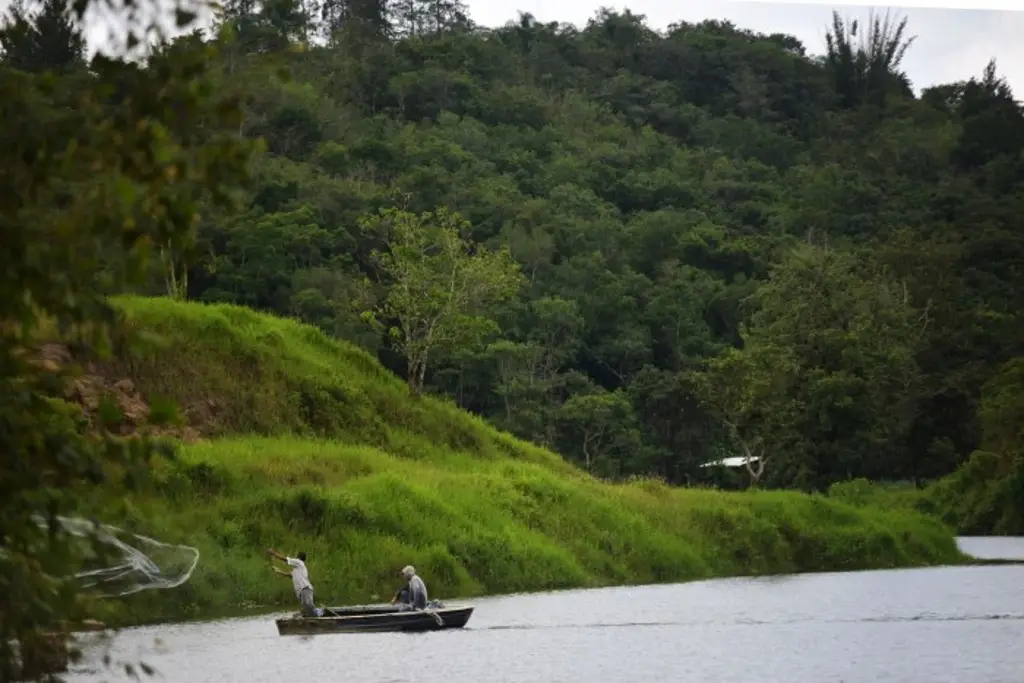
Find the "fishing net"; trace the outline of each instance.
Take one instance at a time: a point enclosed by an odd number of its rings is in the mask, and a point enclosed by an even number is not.
[[[100,524],[81,518],[58,517],[57,521],[66,533],[83,540],[84,568],[74,576],[83,582],[83,588],[94,589],[103,597],[120,597],[146,590],[175,588],[188,581],[197,565],[200,553],[195,547],[163,543],[148,537],[128,532],[113,526]],[[39,519],[44,526],[45,520]]]

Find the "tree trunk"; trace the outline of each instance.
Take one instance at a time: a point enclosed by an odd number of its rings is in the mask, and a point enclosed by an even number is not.
[[[426,357],[420,363],[418,372],[417,383],[417,388],[416,395],[421,397],[425,382],[425,374],[427,366]]]
[[[763,448],[759,454],[756,468],[752,461],[752,455],[750,450],[744,445],[744,449],[746,453],[745,465],[751,479],[750,484],[750,488],[756,488],[763,473],[766,463]]]
[[[176,258],[173,249],[162,250],[162,256],[165,262],[166,267],[165,276],[165,283],[168,296],[173,299],[184,301],[187,297],[187,268],[183,268],[181,262]],[[178,272],[179,268],[181,271],[180,278]]]
[[[420,363],[415,357],[407,357],[407,383],[410,390],[415,396],[419,396],[422,393],[418,386],[417,381],[419,377],[419,367]]]

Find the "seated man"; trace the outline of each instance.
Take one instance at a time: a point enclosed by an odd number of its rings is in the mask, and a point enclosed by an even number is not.
[[[392,604],[397,603],[411,609],[425,609],[428,602],[428,596],[426,586],[420,577],[416,575],[415,569],[411,566],[407,566],[402,570],[401,574],[407,582],[407,586],[402,588],[392,600]]]

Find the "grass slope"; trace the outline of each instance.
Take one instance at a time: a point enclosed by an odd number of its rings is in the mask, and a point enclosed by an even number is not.
[[[350,344],[329,337],[312,326],[259,313],[240,306],[177,302],[163,298],[125,297],[116,300],[128,319],[127,326],[152,338],[146,349],[131,350],[123,345],[116,350],[117,360],[105,372],[130,378],[147,397],[171,398],[181,406],[204,435],[213,437],[233,434],[319,436],[349,444],[371,445],[402,458],[439,460],[463,452],[485,460],[509,458],[536,463],[568,475],[576,470],[558,456],[495,430],[483,420],[460,409],[447,401],[432,397],[413,400],[404,382],[381,366],[370,354]]]
[[[829,497],[852,505],[892,509],[914,510],[937,518],[962,535],[1004,535],[1015,536],[1024,534],[1024,456],[1017,454],[998,454],[976,450],[956,471],[919,489],[906,485],[896,485],[872,482],[862,479],[833,485],[829,491]]]
[[[416,564],[433,595],[445,598],[501,592],[681,580],[728,575],[906,566],[961,560],[949,528],[912,510],[887,511],[789,492],[728,493],[710,490],[674,489],[650,480],[611,485],[590,478],[548,451],[520,442],[437,398],[411,399],[404,385],[365,353],[303,325],[232,306],[133,298],[119,300],[134,326],[158,335],[159,344],[138,357],[122,348],[102,373],[130,378],[145,398],[172,398],[184,406],[206,440],[182,446],[180,461],[158,467],[156,489],[113,506],[99,502],[107,518],[161,540],[196,545],[203,555],[192,581],[174,590],[142,593],[126,600],[121,619],[132,622],[222,614],[296,603],[288,580],[272,574],[261,549],[306,550],[319,602],[338,603],[386,599],[397,587],[396,572],[403,564]]]

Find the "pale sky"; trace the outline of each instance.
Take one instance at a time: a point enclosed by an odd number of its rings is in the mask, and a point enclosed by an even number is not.
[[[908,18],[906,33],[918,36],[900,65],[910,78],[916,92],[922,88],[981,75],[990,58],[997,59],[997,73],[1009,81],[1017,100],[1024,100],[1024,11],[945,9],[926,7],[877,5],[874,12],[883,14],[888,7],[893,14]],[[609,1],[606,6],[621,11],[628,8],[635,14],[645,15],[648,25],[655,29],[663,29],[672,23],[682,21],[694,23],[707,19],[729,20],[738,27],[766,34],[778,32],[792,35],[802,41],[810,54],[823,54],[825,50],[825,32],[831,25],[833,8],[844,18],[867,20],[870,5],[758,2],[728,2],[721,0],[631,0],[627,3]],[[517,16],[516,11],[530,12],[541,22],[560,21],[583,26],[603,3],[595,0],[468,0],[473,20],[485,26],[500,25]],[[973,6],[1024,7],[1024,0],[1013,2],[977,2]]]
[[[998,74],[1008,80],[1018,100],[1024,100],[1024,11],[1009,9],[1024,6],[1024,0],[993,0],[971,3],[973,7],[987,7],[992,9],[964,9],[938,8],[933,5],[958,4],[951,0],[932,0],[927,7],[915,6],[923,0],[906,0],[907,5],[889,6],[893,12],[908,19],[907,32],[917,37],[901,64],[918,93],[924,87],[980,76],[989,59],[996,58]],[[831,22],[831,11],[836,9],[844,19],[867,19],[870,4],[852,5],[823,4],[818,0],[799,0],[789,3],[755,1],[695,0],[632,0],[626,4],[596,0],[466,0],[472,19],[483,26],[495,27],[516,19],[519,11],[531,13],[541,22],[558,21],[583,26],[602,5],[619,10],[628,8],[635,14],[645,15],[649,26],[659,30],[677,21],[697,22],[707,19],[729,20],[739,27],[767,34],[777,32],[793,35],[802,41],[811,55],[825,52],[824,35]],[[89,36],[91,43],[103,42],[103,30],[90,30]],[[0,0],[0,8],[6,8],[12,0]],[[875,10],[885,12],[886,5],[877,5]]]

